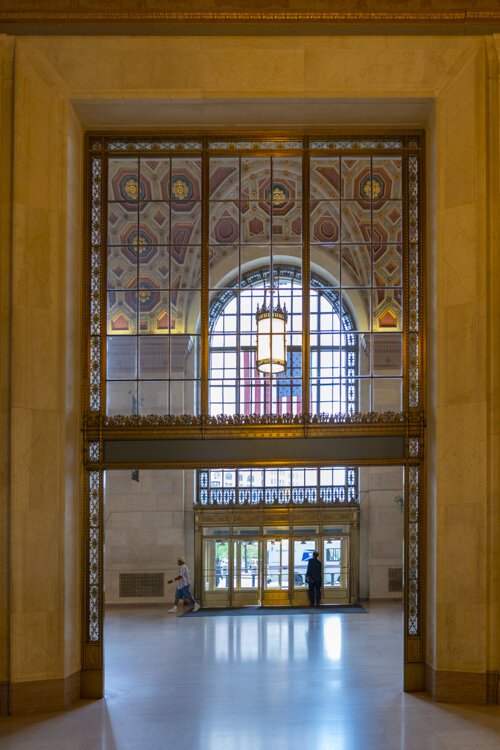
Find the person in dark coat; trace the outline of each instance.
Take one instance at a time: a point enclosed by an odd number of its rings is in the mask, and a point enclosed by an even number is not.
[[[319,553],[315,550],[311,559],[309,560],[306,573],[306,580],[309,587],[308,592],[311,606],[319,607],[321,600],[322,572],[322,563],[318,560]]]

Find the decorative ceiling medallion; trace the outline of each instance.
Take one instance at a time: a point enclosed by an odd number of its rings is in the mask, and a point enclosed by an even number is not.
[[[137,200],[139,196],[139,184],[136,178],[132,177],[126,177],[122,182],[121,186],[121,190],[122,194],[131,200]]]
[[[379,198],[383,198],[384,191],[384,187],[383,183],[379,178],[375,177],[368,177],[362,182],[361,187],[362,195],[366,198],[375,200]]]
[[[179,200],[184,200],[188,199],[192,196],[193,192],[192,187],[187,179],[178,177],[173,180],[172,185],[172,195],[174,199]]]
[[[134,230],[126,240],[126,244],[131,246],[135,248],[142,248],[151,246],[152,243],[150,238],[143,232],[138,232]]]
[[[274,183],[271,188],[266,191],[266,196],[268,200],[270,199],[274,207],[280,207],[284,205],[289,199],[290,195],[289,191],[283,184],[279,183]]]

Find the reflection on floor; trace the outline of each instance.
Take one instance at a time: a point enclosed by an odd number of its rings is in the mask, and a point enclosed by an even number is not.
[[[0,748],[16,750],[268,750],[491,750],[500,748],[500,707],[462,707],[434,704],[424,694],[403,694],[401,686],[402,662],[402,613],[399,604],[367,605],[367,614],[314,614],[301,616],[186,618],[168,614],[165,607],[112,608],[107,614],[105,624],[107,684],[105,701],[83,701],[69,712],[27,718],[13,717],[0,720]]]

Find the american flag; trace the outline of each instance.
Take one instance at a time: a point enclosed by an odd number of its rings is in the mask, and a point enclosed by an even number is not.
[[[249,350],[243,350],[243,375],[241,383],[241,405],[243,414],[248,415],[253,413],[264,414],[275,410],[277,414],[302,413],[302,359],[300,350],[287,351],[287,371],[272,378],[261,376],[256,367],[256,358],[255,351]],[[273,391],[275,402],[273,404]]]

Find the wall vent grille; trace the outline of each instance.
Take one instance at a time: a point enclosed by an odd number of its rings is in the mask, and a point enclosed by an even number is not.
[[[402,568],[388,568],[388,592],[393,593],[402,592],[403,588],[403,572]]]
[[[119,577],[119,594],[120,598],[131,597],[163,597],[164,593],[164,573],[122,573]]]

